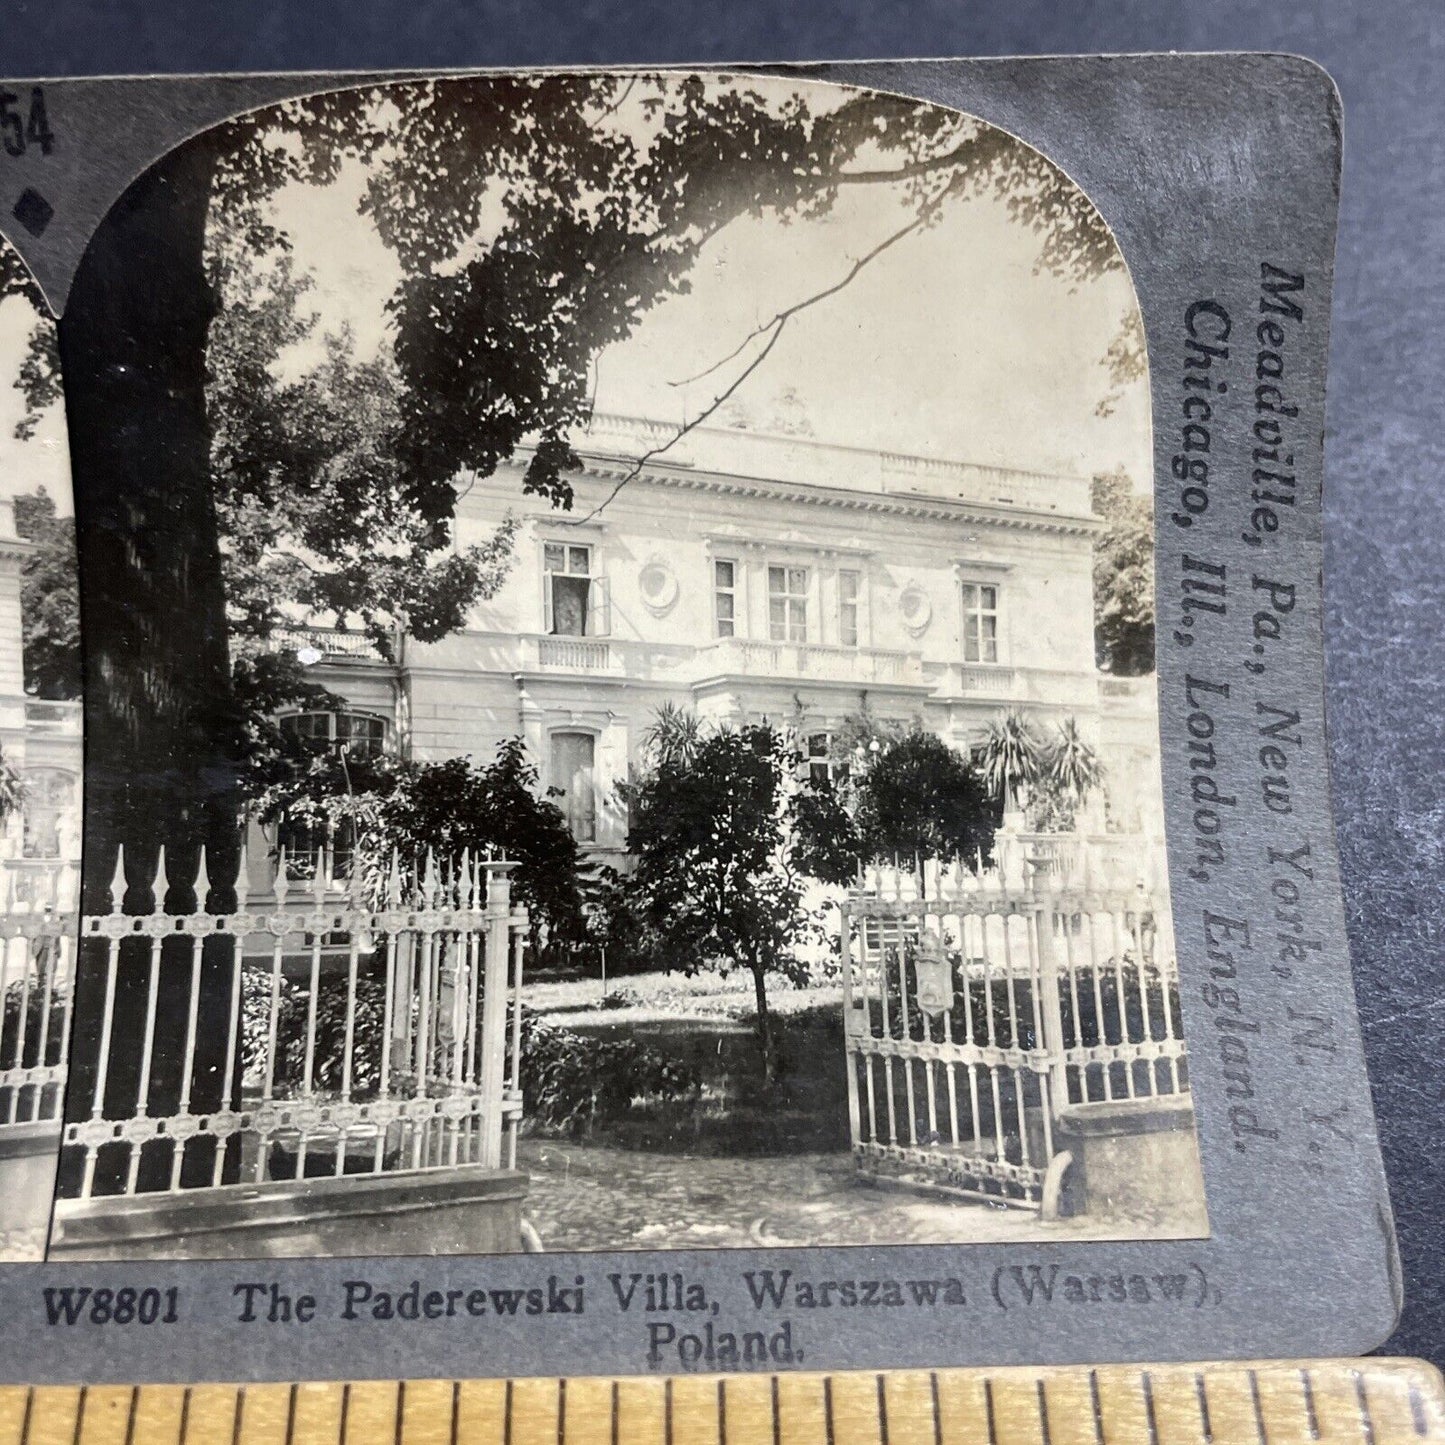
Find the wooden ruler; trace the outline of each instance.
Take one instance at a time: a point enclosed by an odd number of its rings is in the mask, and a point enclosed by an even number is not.
[[[791,1445],[1283,1445],[1313,1441],[1379,1445],[1445,1440],[1445,1386],[1435,1368],[1415,1360],[1370,1359],[1189,1365],[919,1370],[850,1373],[619,1378],[541,1378],[281,1384],[0,1387],[0,1445],[427,1445]]]

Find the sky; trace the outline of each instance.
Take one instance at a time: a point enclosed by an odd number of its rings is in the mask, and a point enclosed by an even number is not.
[[[1123,466],[1142,491],[1149,485],[1150,451],[1147,384],[1132,385],[1106,419],[1094,410],[1109,386],[1101,358],[1134,298],[1124,270],[1074,287],[1036,268],[1040,241],[991,198],[951,202],[936,227],[907,237],[868,265],[842,291],[795,316],[767,359],[733,396],[734,408],[762,431],[782,412],[823,441],[976,463],[1085,476]],[[669,298],[645,315],[631,336],[598,358],[596,409],[678,423],[698,415],[754,354],[749,350],[704,380],[683,384],[729,354],[757,325],[842,278],[856,259],[909,218],[891,187],[849,187],[829,216],[783,224],[770,217],[738,219],[706,245],[693,272],[691,294]],[[289,185],[272,202],[274,218],[290,235],[298,268],[313,275],[312,302],[328,330],[350,325],[363,355],[388,344],[384,308],[400,270],[358,205],[365,173],[352,163],[327,187]],[[13,297],[0,305],[0,497],[44,485],[68,509],[68,474],[62,409],[50,408],[32,441],[13,437],[24,404],[14,384],[35,317],[25,301]],[[757,84],[793,88],[793,82],[757,80]]]
[[[1075,287],[1037,269],[1040,241],[992,198],[952,202],[936,227],[908,237],[868,265],[844,290],[797,316],[766,360],[734,395],[754,426],[763,428],[789,392],[817,438],[833,442],[984,464],[1083,475],[1124,467],[1144,490],[1150,471],[1148,392],[1144,381],[1132,387],[1107,419],[1094,413],[1109,384],[1101,359],[1135,297],[1125,270]],[[597,410],[681,422],[705,408],[750,356],[698,384],[679,386],[729,354],[759,323],[843,277],[856,259],[910,218],[892,187],[849,187],[829,216],[781,224],[774,217],[742,218],[726,228],[702,250],[688,295],[669,298],[644,316],[630,338],[602,353],[597,364]],[[329,187],[290,185],[274,201],[273,217],[292,237],[297,263],[314,276],[313,301],[329,325],[350,324],[362,352],[385,342],[383,305],[399,275],[397,264],[357,207],[365,177],[353,164]],[[793,90],[797,83],[755,79],[754,84]]]

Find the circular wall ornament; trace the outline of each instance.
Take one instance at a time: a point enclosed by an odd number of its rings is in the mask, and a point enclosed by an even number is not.
[[[642,568],[639,574],[639,586],[643,603],[652,614],[660,616],[668,612],[676,603],[679,593],[679,583],[671,566],[662,558],[651,558]]]
[[[904,627],[913,636],[921,635],[929,625],[932,613],[931,601],[925,589],[916,582],[909,582],[899,594],[898,605]]]

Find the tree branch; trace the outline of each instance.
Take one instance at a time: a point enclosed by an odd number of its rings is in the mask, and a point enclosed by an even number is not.
[[[840,280],[779,312],[768,322],[756,328],[728,355],[691,380],[700,380],[732,360],[752,342],[766,336],[767,340],[758,353],[721,392],[693,418],[685,423],[666,441],[644,452],[614,485],[606,498],[579,520],[559,519],[559,525],[581,526],[591,521],[609,506],[629,483],[635,479],[649,463],[665,453],[714,414],[763,363],[774,348],[789,323],[800,314],[845,289],[862,270],[893,246],[925,225],[936,206],[936,202],[922,210],[907,224],[886,237],[857,260]]]

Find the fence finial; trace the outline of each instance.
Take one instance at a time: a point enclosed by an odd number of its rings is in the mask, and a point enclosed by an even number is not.
[[[325,902],[330,866],[330,850],[324,846],[316,852],[313,871],[312,894],[318,910]]]
[[[394,847],[391,856],[391,865],[386,885],[386,903],[388,908],[395,909],[400,907],[402,892],[402,882],[398,852]]]
[[[122,910],[124,897],[126,890],[126,878],[124,864],[124,846],[118,845],[115,869],[109,886],[110,910],[111,914],[119,914]]]
[[[273,890],[278,906],[284,904],[289,888],[289,881],[287,875],[287,859],[285,846],[281,845],[278,849],[278,857],[276,873],[273,886]]]
[[[198,912],[206,912],[210,891],[210,883],[207,864],[207,847],[203,844],[200,851],[198,867],[194,888],[196,901],[195,905]]]
[[[437,868],[434,851],[430,847],[427,849],[422,886],[422,898],[424,903],[429,906],[435,904],[437,889]]]
[[[166,849],[163,843],[159,850],[156,870],[153,882],[153,899],[152,912],[158,914],[164,911],[165,899],[169,891],[169,882],[167,868]]]
[[[458,890],[458,906],[466,911],[473,907],[474,885],[470,848],[463,848],[460,860],[460,880]]]

